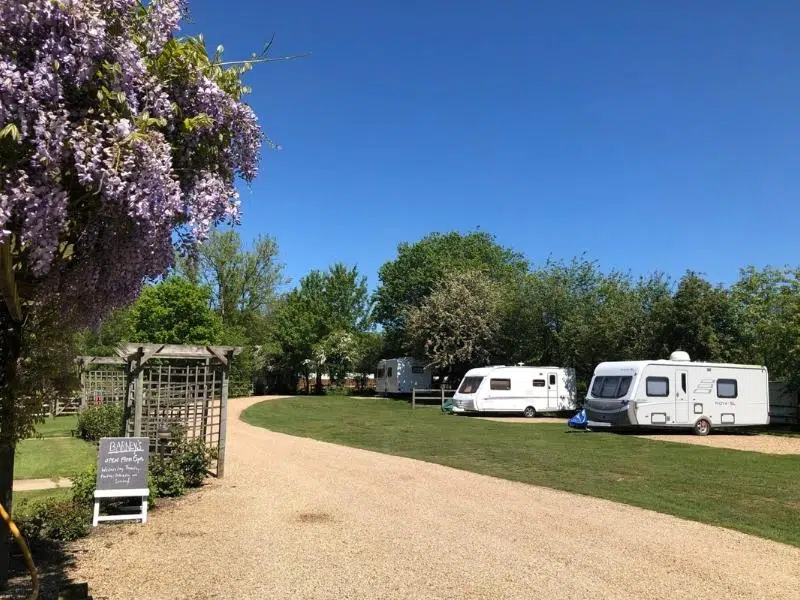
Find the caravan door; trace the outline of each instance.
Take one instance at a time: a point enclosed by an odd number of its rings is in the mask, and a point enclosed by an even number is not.
[[[546,386],[547,384],[547,403],[548,409],[552,409],[554,410],[558,409],[559,403],[559,396],[558,373],[555,371],[551,371],[547,373]]]
[[[689,400],[688,396],[689,382],[689,373],[687,369],[677,369],[675,372],[675,383],[674,387],[675,391],[675,423],[682,424],[689,423]]]

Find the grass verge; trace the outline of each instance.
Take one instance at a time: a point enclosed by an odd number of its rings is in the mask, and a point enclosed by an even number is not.
[[[77,415],[68,415],[66,416],[59,416],[54,418],[48,417],[43,422],[36,425],[36,432],[33,437],[51,438],[52,437],[71,437],[71,432],[77,428]]]
[[[93,444],[74,438],[45,438],[43,439],[30,439],[24,440],[17,445],[14,475],[14,479],[25,479],[63,477],[69,477],[80,471],[84,470],[97,460],[97,449]]]
[[[597,432],[588,433],[572,431],[559,424],[512,424],[443,415],[437,407],[424,407],[411,411],[407,403],[390,400],[325,397],[266,401],[248,408],[242,415],[243,421],[279,432],[441,464],[478,473],[616,501],[706,523],[723,526],[800,547],[800,456],[778,456],[648,440],[631,436]]]
[[[54,497],[61,499],[66,499],[71,497],[71,488],[57,488],[51,489],[13,492],[13,502],[15,507],[18,507],[21,502],[29,502]]]

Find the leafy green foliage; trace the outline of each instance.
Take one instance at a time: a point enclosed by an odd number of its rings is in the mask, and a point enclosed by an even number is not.
[[[221,335],[222,325],[220,318],[210,307],[211,293],[209,288],[195,284],[184,278],[176,276],[172,276],[161,282],[145,288],[131,310],[131,341],[171,344],[214,344]]]
[[[383,332],[366,331],[361,333],[357,336],[357,340],[353,362],[353,371],[361,376],[359,384],[362,388],[366,387],[367,377],[370,374],[374,374],[379,360],[383,357],[385,344],[385,340]]]
[[[380,285],[375,295],[375,319],[389,330],[402,330],[409,309],[420,305],[440,281],[453,273],[474,270],[483,271],[492,281],[504,281],[513,280],[525,274],[528,269],[528,262],[522,255],[498,245],[490,234],[479,232],[464,234],[453,232],[445,234],[434,233],[413,244],[403,243],[398,246],[397,258],[382,265],[379,270]]]
[[[92,514],[90,506],[74,502],[70,499],[54,498],[47,498],[29,503],[24,503],[15,510],[14,518],[23,536],[30,545],[34,546],[46,540],[65,541],[73,541],[89,534]]]
[[[260,319],[268,314],[277,297],[278,290],[286,281],[282,273],[283,265],[278,262],[278,244],[273,238],[259,236],[252,242],[252,250],[246,250],[243,246],[239,233],[233,230],[222,231],[214,230],[207,242],[200,247],[196,257],[184,258],[179,261],[179,270],[189,279],[207,286],[211,291],[211,306],[219,315],[225,327],[237,326],[249,329]]]
[[[156,455],[150,457],[149,473],[151,475],[155,493],[159,497],[174,497],[181,496],[185,493],[186,483],[186,478],[177,461],[173,460],[169,457],[164,457]]]
[[[736,362],[747,361],[751,352],[744,339],[741,317],[728,290],[720,286],[715,287],[693,272],[689,272],[681,280],[673,297],[663,337],[666,344],[671,348],[680,348],[687,351],[694,360],[707,360],[725,362]]]
[[[211,464],[216,458],[217,454],[216,449],[209,447],[201,440],[194,440],[192,441],[182,441],[172,452],[169,456],[169,460],[175,463],[184,477],[186,487],[194,488],[202,485],[206,477]]]
[[[302,374],[307,380],[312,370],[319,374],[326,370],[339,380],[353,365],[357,356],[358,336],[371,326],[371,309],[365,276],[360,276],[356,267],[348,268],[341,264],[334,264],[327,272],[313,271],[301,280],[298,288],[289,293],[277,309],[273,323],[273,337],[279,349],[281,368],[293,373]]]
[[[466,271],[453,273],[434,288],[433,292],[423,300],[420,306],[411,308],[408,312],[407,323],[407,334],[417,355],[426,357],[431,365],[441,370],[462,375],[471,366],[480,366],[488,363],[495,347],[500,326],[500,290],[482,271]]]
[[[99,405],[90,406],[79,413],[76,429],[77,436],[88,441],[98,441],[103,437],[113,437],[121,435],[122,431],[123,417],[123,408],[121,403],[107,403]]]
[[[131,313],[130,306],[113,312],[96,328],[83,330],[76,334],[76,343],[79,355],[90,356],[114,356],[116,347],[123,342],[130,341],[132,332]]]
[[[72,501],[79,505],[88,506],[92,506],[94,501],[94,493],[96,486],[97,466],[94,464],[86,469],[73,475],[72,479],[71,492]]]
[[[750,267],[742,270],[739,281],[732,287],[732,294],[746,343],[752,351],[751,360],[769,366],[771,377],[787,381],[795,387],[800,387],[800,268],[777,269],[768,267],[760,271]]]

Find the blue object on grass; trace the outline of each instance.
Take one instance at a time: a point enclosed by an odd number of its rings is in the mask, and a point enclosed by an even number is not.
[[[568,426],[572,428],[581,429],[585,429],[588,424],[588,420],[585,409],[580,411],[568,420]]]

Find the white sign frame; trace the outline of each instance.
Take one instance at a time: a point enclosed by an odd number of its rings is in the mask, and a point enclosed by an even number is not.
[[[149,489],[130,489],[128,490],[95,490],[94,495],[93,527],[97,527],[100,521],[141,520],[142,525],[147,522]],[[100,498],[122,498],[124,497],[141,497],[141,512],[137,514],[107,515],[100,515]]]

